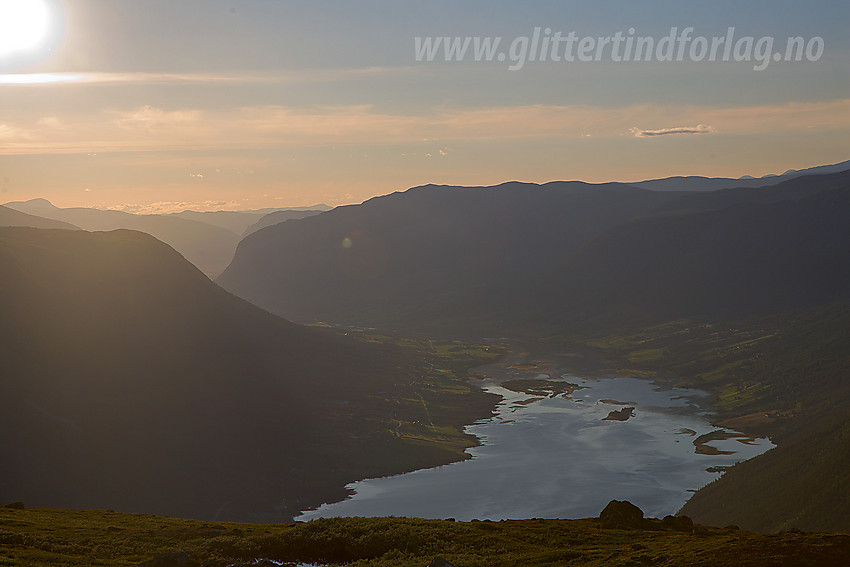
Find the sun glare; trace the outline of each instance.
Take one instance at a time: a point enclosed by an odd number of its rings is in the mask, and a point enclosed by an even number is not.
[[[0,58],[27,51],[36,47],[47,38],[50,25],[50,13],[47,5],[44,0],[0,0]]]

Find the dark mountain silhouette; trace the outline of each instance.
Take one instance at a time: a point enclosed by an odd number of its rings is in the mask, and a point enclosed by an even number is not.
[[[276,211],[263,216],[253,224],[244,229],[243,238],[265,227],[275,225],[290,219],[298,219],[305,218],[316,215],[324,211],[322,210],[286,210]]]
[[[177,213],[167,215],[206,223],[226,229],[241,237],[260,228],[292,218],[302,218],[328,210],[333,208],[323,204],[318,204],[312,207],[293,207],[267,208],[252,210],[226,211],[201,211],[187,210]],[[258,223],[263,223],[255,229]]]
[[[0,205],[0,226],[30,227],[37,228],[64,229],[79,230],[79,228],[71,224],[55,220],[24,213],[8,207]]]
[[[559,182],[540,185],[512,182],[493,187],[424,186],[367,201],[361,205],[340,207],[317,216],[278,224],[248,236],[241,242],[232,264],[217,281],[226,288],[273,312],[301,321],[324,319],[336,322],[397,326],[411,328],[434,325],[457,330],[458,322],[503,311],[516,293],[521,293],[547,264],[562,262],[582,244],[609,228],[651,211],[679,194],[646,191],[619,184],[592,185],[579,182]]]
[[[772,185],[754,188],[750,187],[733,187],[710,192],[687,194],[660,207],[657,212],[681,211],[689,212],[717,210],[740,204],[751,203],[770,203],[783,201],[796,200],[829,189],[840,188],[850,183],[850,170],[835,173],[811,175],[797,177],[784,181],[778,181]]]
[[[7,207],[30,214],[66,222],[85,230],[98,231],[121,229],[130,229],[145,232],[172,246],[205,273],[211,276],[216,276],[227,266],[232,257],[240,236],[228,230],[202,222],[166,215],[152,215],[132,214],[119,211],[84,208],[57,208],[45,199],[34,199],[30,201],[7,203]]]
[[[146,234],[126,230],[92,233],[84,231],[0,228],[0,461],[0,502],[23,501],[32,506],[111,509],[203,518],[247,518],[283,521],[301,506],[316,505],[358,477],[400,472],[410,465],[393,444],[379,435],[386,427],[366,409],[377,391],[387,391],[423,368],[398,349],[300,327],[261,310],[219,288],[171,248]],[[370,463],[351,464],[367,455],[372,442],[391,454],[393,465]],[[347,422],[355,411],[361,421]]]
[[[793,186],[777,186],[774,195],[783,193],[788,199],[776,202],[745,202],[717,210],[639,219],[608,231],[577,252],[566,265],[567,271],[555,266],[543,272],[544,286],[534,294],[541,314],[548,313],[552,322],[595,323],[610,327],[629,323],[645,324],[686,317],[727,320],[810,308],[847,298],[850,288],[850,174],[805,177],[788,182]],[[793,200],[791,194],[809,195]]]
[[[850,170],[850,161],[845,161],[840,163],[813,167],[801,170],[789,170],[780,175],[769,175],[758,177],[745,176],[737,179],[729,178],[710,178],[698,176],[680,176],[629,183],[641,188],[659,191],[689,191],[693,192],[706,191],[714,191],[731,188],[755,188],[767,186],[805,175],[835,173]]]
[[[847,202],[850,172],[799,177],[770,187],[691,194],[646,191],[619,184],[552,183],[541,186],[513,183],[487,188],[421,187],[269,228],[242,241],[232,264],[218,280],[224,287],[274,312],[296,320],[327,320],[340,323],[422,330],[511,333],[524,329],[537,333],[590,324],[612,326],[685,317],[743,317],[819,305],[845,297],[850,286],[850,207]]]
[[[226,229],[241,237],[250,232],[254,232],[258,228],[250,229],[267,216],[280,213],[283,218],[275,222],[281,222],[289,218],[300,218],[328,210],[333,207],[322,204],[318,204],[311,207],[292,207],[266,208],[250,210],[226,211],[201,211],[187,210],[167,215],[206,223]],[[273,216],[260,227],[275,224]],[[301,215],[306,211],[310,214]]]

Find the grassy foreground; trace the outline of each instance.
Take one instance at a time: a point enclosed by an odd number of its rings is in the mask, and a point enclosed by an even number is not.
[[[360,566],[426,566],[437,555],[445,558],[457,567],[490,567],[528,565],[623,566],[663,565],[678,566],[825,566],[850,564],[850,535],[791,532],[769,535],[741,531],[733,528],[699,528],[695,534],[655,529],[624,530],[603,528],[597,520],[530,520],[495,522],[478,521],[466,522],[396,518],[342,518],[283,525],[205,522],[148,515],[96,511],[0,508],[0,566],[135,566],[166,552],[184,552],[207,567],[222,567],[261,558]]]

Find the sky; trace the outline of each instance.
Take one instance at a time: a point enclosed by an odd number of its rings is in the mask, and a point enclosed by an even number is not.
[[[850,160],[850,2],[834,0],[808,5],[797,0],[703,1],[488,1],[80,0],[0,0],[0,203],[42,197],[61,207],[84,206],[153,212],[347,204],[423,184],[489,185],[511,180],[633,181],[678,175],[757,176]],[[429,62],[427,45],[450,38],[459,48],[468,36],[469,45],[461,61],[456,50],[447,62],[443,44],[436,44]],[[501,38],[489,61],[482,50],[476,62],[475,47]],[[788,37],[800,38],[789,58],[785,60]]]

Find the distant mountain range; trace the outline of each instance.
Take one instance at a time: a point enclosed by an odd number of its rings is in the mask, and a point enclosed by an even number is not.
[[[4,206],[0,206],[0,226],[64,229],[79,230],[79,228],[69,223],[64,222],[42,217],[29,214]]]
[[[265,215],[258,220],[253,224],[245,228],[242,235],[244,237],[266,227],[275,225],[290,219],[298,219],[305,218],[316,215],[324,211],[323,210],[309,209],[303,210],[284,210],[272,212]]]
[[[27,201],[6,203],[5,208],[39,217],[63,222],[68,224],[47,226],[44,222],[40,222],[39,227],[58,228],[71,226],[90,231],[100,231],[120,229],[130,229],[148,233],[173,247],[197,267],[211,277],[219,275],[230,262],[237,245],[246,229],[258,222],[271,212],[279,213],[280,209],[263,209],[252,211],[223,211],[205,212],[187,211],[167,215],[135,214],[118,211],[79,207],[69,208],[58,208],[45,199],[35,199]],[[31,221],[25,225],[21,217],[7,221],[5,216],[0,216],[0,226],[37,226]],[[299,207],[293,214],[297,216],[304,215]],[[318,205],[319,210],[328,206]]]
[[[637,187],[659,191],[714,191],[727,188],[752,188],[763,187],[805,175],[836,173],[850,169],[850,160],[839,163],[814,167],[801,170],[789,170],[780,175],[768,175],[761,177],[746,176],[739,178],[710,178],[698,176],[680,176],[630,183]]]
[[[333,208],[323,204],[319,204],[311,207],[302,207],[270,208],[250,210],[228,211],[206,211],[202,212],[189,210],[168,215],[203,222],[224,228],[240,236],[244,235],[248,231],[252,232],[260,228],[281,222],[290,218],[300,218],[328,210]]]

